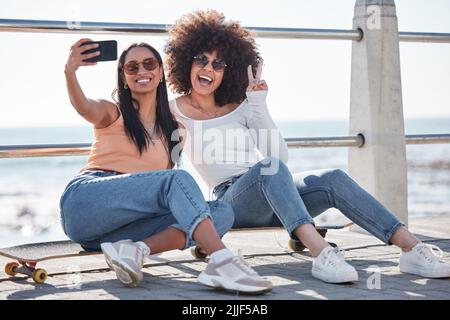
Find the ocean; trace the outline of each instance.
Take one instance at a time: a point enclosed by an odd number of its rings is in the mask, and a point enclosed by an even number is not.
[[[65,157],[50,157],[15,159],[0,159],[0,247],[32,242],[67,239],[61,228],[59,220],[59,198],[67,183],[86,162],[86,156]],[[421,216],[450,214],[450,144],[407,145],[408,175],[408,204],[410,217]],[[90,143],[92,139],[91,127],[87,127],[41,128],[0,128],[0,145],[63,143]],[[347,148],[303,148],[301,149],[290,149],[290,159],[288,165],[292,172],[328,168],[339,168],[347,171]],[[298,121],[277,123],[285,137],[340,136],[348,135],[348,121]],[[407,119],[405,123],[406,134],[450,133],[450,118],[448,119]],[[336,210],[331,210],[329,217],[336,216]],[[321,221],[331,222],[323,218],[328,216],[324,214]],[[194,177],[199,177],[194,173]]]

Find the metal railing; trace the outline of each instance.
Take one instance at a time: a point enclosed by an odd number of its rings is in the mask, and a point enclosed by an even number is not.
[[[70,21],[38,20],[6,19],[0,19],[0,32],[33,32],[56,33],[86,33],[109,34],[125,34],[166,35],[168,28],[172,25],[158,24],[123,23],[100,22]],[[254,32],[256,36],[261,38],[282,39],[317,39],[340,40],[352,40],[359,41],[363,39],[363,33],[362,29],[350,30],[327,29],[283,28],[250,27],[244,27]],[[18,145],[0,146],[0,158],[22,158],[31,157],[87,155],[90,150],[91,144],[56,144],[34,145]],[[364,143],[364,136],[360,134],[356,136],[330,137],[293,138],[286,139],[289,148],[312,147],[362,147]],[[399,40],[409,42],[425,42],[450,43],[450,33],[403,32],[399,32]],[[450,134],[430,134],[426,135],[405,135],[405,144],[417,144],[450,143]]]
[[[31,145],[8,145],[0,146],[0,158],[18,158],[39,157],[88,155],[91,147],[91,143],[80,143],[78,144],[53,144]],[[329,137],[289,138],[285,139],[289,148],[331,147],[362,147],[364,144],[364,136],[360,134],[356,136]],[[420,144],[450,143],[450,134],[428,134],[426,135],[405,135],[405,141],[407,145]]]
[[[168,28],[172,25],[156,24],[122,23],[100,22],[53,21],[51,20],[29,20],[7,19],[0,19],[0,31],[25,32],[65,33],[79,33],[116,34],[134,34],[157,35],[166,35]],[[248,30],[252,30],[258,37],[267,38],[287,39],[298,38],[323,39],[350,40],[361,40],[363,35],[361,30],[312,29],[284,28],[246,27]]]
[[[99,22],[79,21],[45,20],[2,19],[0,19],[0,31],[5,32],[34,32],[57,33],[86,33],[109,34],[134,34],[157,35],[166,35],[168,28],[172,25],[166,24],[117,23],[109,22]],[[363,34],[361,29],[352,30],[332,29],[283,28],[253,27],[244,27],[255,32],[256,36],[261,38],[282,39],[317,39],[340,40],[362,40]],[[403,32],[399,32],[399,40],[406,42],[421,42],[450,43],[450,33]]]

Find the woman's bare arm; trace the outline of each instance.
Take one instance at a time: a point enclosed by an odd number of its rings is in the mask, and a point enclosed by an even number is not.
[[[94,62],[84,62],[83,60],[98,56],[99,52],[94,52],[90,54],[82,54],[85,50],[96,48],[96,44],[87,45],[80,47],[83,43],[93,41],[90,39],[79,39],[71,48],[70,54],[64,70],[66,79],[66,83],[70,100],[72,105],[81,116],[97,128],[101,128],[106,127],[116,120],[119,114],[117,108],[114,103],[103,99],[97,100],[90,99],[85,96],[78,81],[76,74],[77,69],[81,66],[92,66],[97,64]]]

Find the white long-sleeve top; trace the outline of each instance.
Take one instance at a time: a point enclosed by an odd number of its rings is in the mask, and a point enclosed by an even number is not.
[[[211,189],[237,175],[243,174],[264,157],[276,157],[284,162],[288,162],[288,152],[287,145],[269,114],[266,102],[267,91],[253,91],[247,93],[247,97],[235,110],[221,117],[205,120],[195,120],[188,117],[181,112],[177,105],[176,100],[171,100],[169,104],[172,112],[178,121],[184,125],[187,131],[186,141],[183,150],[184,155],[189,157],[192,164],[207,185]]]

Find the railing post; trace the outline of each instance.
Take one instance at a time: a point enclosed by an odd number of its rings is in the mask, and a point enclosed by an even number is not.
[[[398,25],[394,0],[356,0],[354,14],[353,25],[354,29],[360,28],[364,35],[362,41],[352,41],[351,91],[350,114],[350,135],[363,134],[366,142],[362,148],[349,148],[348,173],[365,189],[376,198],[402,221],[407,225],[408,219],[407,196],[407,169],[402,98],[398,30]]]

